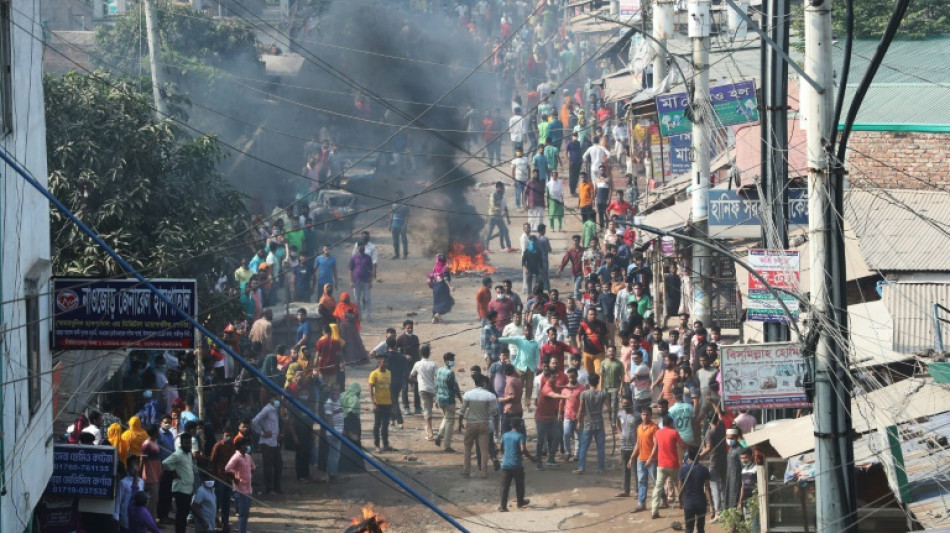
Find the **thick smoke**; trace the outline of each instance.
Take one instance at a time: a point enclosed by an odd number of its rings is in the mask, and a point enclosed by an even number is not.
[[[428,127],[439,131],[438,138],[415,124],[390,141],[383,150],[388,152],[408,150],[416,155],[410,161],[387,152],[370,158],[378,169],[374,180],[349,185],[377,197],[394,198],[400,189],[407,195],[417,193],[430,185],[453,184],[416,198],[410,203],[458,212],[476,212],[464,195],[473,181],[464,168],[451,171],[466,155],[456,146],[469,146],[462,118],[467,105],[483,109],[492,106],[493,85],[491,75],[481,72],[460,83],[484,57],[484,49],[459,30],[456,22],[435,15],[420,16],[391,8],[338,1],[319,15],[319,30],[295,35],[295,51],[308,58],[297,84],[315,90],[282,88],[288,98],[341,115],[312,112],[296,107],[280,118],[284,129],[291,127],[303,137],[330,137],[353,162],[397,132],[397,127],[375,123],[403,125],[409,121],[400,113],[415,118],[451,89],[452,93],[420,119]],[[475,242],[484,222],[478,217],[413,209],[413,233],[424,232],[431,245],[427,252],[444,251],[452,240]],[[396,108],[391,109],[371,96],[363,94],[310,61],[318,57]],[[373,198],[362,198],[361,206],[381,203]],[[299,142],[299,155],[304,153],[303,141]],[[360,116],[362,121],[347,116]]]

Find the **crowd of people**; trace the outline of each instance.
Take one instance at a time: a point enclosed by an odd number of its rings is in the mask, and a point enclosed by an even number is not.
[[[452,351],[433,357],[431,346],[416,337],[412,319],[387,329],[385,339],[370,350],[363,344],[362,323],[372,320],[372,290],[380,258],[368,231],[363,231],[344,263],[348,279],[342,279],[330,243],[322,243],[307,201],[295,201],[284,217],[255,221],[248,244],[252,253],[218,288],[234,287],[243,313],[223,330],[226,343],[356,447],[362,447],[361,400],[365,392],[372,407],[374,454],[394,452],[389,430],[404,428],[409,417],[421,417],[425,438],[445,453],[454,453],[457,434],[462,442],[462,476],[476,475],[485,479],[491,470],[502,471],[499,511],[508,511],[511,483],[515,486],[517,508],[527,506],[525,458],[541,472],[568,463],[576,475],[622,470],[622,498],[637,498],[633,511],[648,510],[653,518],[677,502],[684,510],[687,531],[703,531],[707,513],[715,522],[730,508],[749,513],[755,489],[754,457],[741,438],[756,424],[750,413],[725,410],[720,402],[719,327],[689,320],[688,292],[675,262],[663,278],[663,317],[656,317],[654,276],[638,234],[626,224],[637,212],[642,164],[634,154],[627,125],[603,101],[599,88],[584,80],[601,77],[591,41],[567,30],[559,10],[565,2],[509,0],[460,2],[453,8],[459,24],[490,56],[498,95],[512,100],[507,122],[499,110],[466,109],[462,118],[473,147],[486,146],[489,163],[510,172],[510,179],[496,182],[489,198],[487,245],[497,236],[500,250],[521,254],[521,281],[484,279],[476,297],[482,363],[467,369],[474,387],[463,392]],[[210,345],[178,357],[172,352],[134,352],[119,397],[79,417],[63,437],[66,443],[115,446],[119,462],[116,507],[112,516],[83,515],[87,531],[156,532],[163,523],[182,533],[191,522],[196,531],[246,531],[252,503],[258,496],[282,493],[283,451],[292,451],[297,482],[340,483],[341,473],[362,471],[362,461],[326,429],[314,430],[314,422],[233,363],[222,350]],[[307,146],[305,174],[312,181],[311,192],[342,173],[342,158],[330,142]],[[441,322],[454,306],[452,274],[441,253],[426,280],[433,296],[432,323]],[[275,341],[274,307],[291,302],[316,303],[316,317],[300,307],[293,341]],[[558,262],[546,232],[564,231],[565,204],[580,213],[584,226]],[[408,257],[409,207],[394,203],[389,222],[396,259]],[[528,214],[516,250],[507,229],[511,222],[506,190],[513,188],[514,208]],[[347,369],[374,362],[367,381],[347,379]],[[572,289],[563,300],[553,282],[568,269]],[[441,3],[412,0],[409,7],[421,11],[442,10]],[[251,480],[259,466],[262,489],[255,493]],[[509,141],[513,157],[502,163],[503,141]],[[679,315],[680,326],[666,329],[667,319]],[[358,95],[356,105],[365,111],[370,101]],[[533,453],[529,448],[529,422],[533,418]],[[618,186],[612,176],[626,174],[626,183]],[[592,446],[597,466],[587,467]]]

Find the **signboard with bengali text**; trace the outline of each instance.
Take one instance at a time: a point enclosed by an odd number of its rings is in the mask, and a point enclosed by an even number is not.
[[[115,499],[115,483],[117,456],[115,447],[110,446],[74,445],[69,444],[54,446],[54,463],[53,472],[48,485],[47,492],[57,496],[75,496],[84,498]]]
[[[722,127],[759,121],[758,108],[754,81],[749,80],[731,84],[720,85],[710,88],[710,101],[716,113],[715,127]],[[656,97],[656,103],[661,133],[665,138],[671,135],[691,132],[692,122],[684,115],[689,102],[689,98],[686,92],[681,92],[661,95]]]
[[[748,198],[735,190],[714,189],[709,191],[708,220],[710,234],[718,238],[756,238],[761,236],[762,218],[763,213],[761,200],[757,198]],[[788,224],[791,232],[796,228],[808,226],[808,193],[806,189],[800,188],[789,188],[788,193]]]
[[[720,350],[720,369],[722,373],[722,398],[726,408],[793,408],[810,406],[803,385],[805,374],[805,365],[797,343],[770,343],[766,344],[723,345]]]
[[[791,294],[797,294],[800,289],[800,256],[797,250],[775,250],[751,249],[747,260],[750,266],[774,288],[778,291],[785,305],[797,321],[799,313],[799,301]],[[752,274],[748,273],[749,293],[746,307],[748,320],[767,322],[788,322],[788,315],[768,288]]]
[[[194,348],[194,329],[169,306],[135,279],[54,278],[54,330],[53,348],[63,350],[130,348],[149,348],[182,350]],[[149,281],[192,317],[197,314],[197,287],[194,279],[158,279]]]

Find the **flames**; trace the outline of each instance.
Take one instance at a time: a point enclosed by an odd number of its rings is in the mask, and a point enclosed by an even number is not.
[[[385,531],[389,525],[385,522],[385,518],[374,510],[372,504],[369,504],[361,508],[362,517],[353,517],[351,524],[352,527],[346,531],[354,531],[374,533],[380,531]]]
[[[458,241],[451,243],[449,252],[446,254],[446,258],[449,270],[453,275],[468,274],[484,275],[494,273],[497,268],[489,264],[484,250],[484,246],[480,243],[468,244]]]

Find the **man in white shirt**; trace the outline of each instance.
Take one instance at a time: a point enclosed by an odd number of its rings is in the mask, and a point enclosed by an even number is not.
[[[514,114],[510,117],[508,125],[510,137],[512,144],[513,150],[518,151],[523,149],[523,145],[525,138],[527,124],[524,119],[521,108],[514,108]]]
[[[512,177],[515,182],[515,199],[516,207],[521,208],[521,198],[528,179],[529,163],[528,158],[524,156],[522,150],[516,147],[514,152],[516,156],[511,160]]]
[[[265,405],[257,415],[251,420],[251,427],[259,436],[259,445],[261,449],[264,474],[265,493],[275,492],[281,494],[282,459],[278,441],[279,429],[279,411],[280,401],[275,398]]]
[[[415,363],[412,368],[409,377],[410,381],[416,380],[418,389],[421,399],[424,421],[425,419],[426,440],[433,440],[432,419],[432,409],[435,397],[436,388],[435,385],[435,377],[438,369],[437,364],[429,360],[431,348],[429,344],[423,344],[420,348],[420,360]]]
[[[606,148],[605,148],[599,144],[600,141],[600,137],[594,137],[593,143],[583,155],[583,160],[589,160],[591,172],[593,172],[608,160],[610,155]]]

